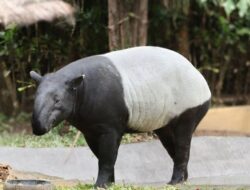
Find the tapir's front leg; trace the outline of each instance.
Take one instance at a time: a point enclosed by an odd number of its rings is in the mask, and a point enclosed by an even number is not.
[[[98,187],[104,187],[115,181],[114,176],[114,166],[116,161],[118,150],[120,143],[122,135],[122,134],[112,128],[107,128],[98,138],[98,158],[99,156],[98,169],[99,169],[98,174],[97,180],[95,185]]]

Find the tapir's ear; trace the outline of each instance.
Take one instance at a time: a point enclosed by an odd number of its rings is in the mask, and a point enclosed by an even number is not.
[[[71,88],[75,89],[79,86],[80,86],[83,81],[85,77],[85,75],[80,75],[82,76],[77,77],[71,81],[70,86],[71,84]]]
[[[40,83],[42,79],[42,76],[34,71],[30,71],[30,75],[32,79],[33,79],[38,83]]]

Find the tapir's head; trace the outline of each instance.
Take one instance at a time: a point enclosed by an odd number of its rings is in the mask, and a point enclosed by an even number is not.
[[[48,74],[43,77],[37,73],[31,70],[30,75],[39,85],[36,93],[33,111],[32,120],[32,127],[34,135],[42,135],[48,132],[52,128],[54,127],[62,121],[68,118],[72,113],[76,104],[76,90],[78,86],[83,82],[84,75],[71,79],[67,79],[67,77],[62,77],[55,73]]]

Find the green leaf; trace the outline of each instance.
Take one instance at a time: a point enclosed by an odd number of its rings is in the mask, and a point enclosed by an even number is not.
[[[31,85],[23,86],[24,87],[20,87],[17,89],[20,93],[21,92],[29,88],[35,87],[34,86],[32,83]]]
[[[5,70],[3,73],[3,74],[5,78],[9,76],[10,72],[10,70]]]
[[[214,73],[219,73],[220,70],[218,68],[210,66],[202,66],[204,67],[200,67],[199,70],[200,71],[204,71],[205,70],[210,71]]]
[[[244,27],[239,29],[235,32],[239,35],[242,36],[246,35],[250,36],[250,28]]]
[[[236,9],[236,6],[234,2],[232,1],[234,0],[224,0],[226,1],[222,2],[222,8],[223,6],[227,16],[229,17],[232,12]]]
[[[239,10],[239,16],[242,17],[246,16],[247,14],[250,10],[249,11],[250,7],[250,0],[239,0],[237,4],[238,5],[236,5]]]
[[[207,2],[207,0],[200,0],[198,1],[202,4],[206,4]]]

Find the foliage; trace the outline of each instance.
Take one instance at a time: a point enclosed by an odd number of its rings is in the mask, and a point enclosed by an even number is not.
[[[217,79],[215,84],[210,85],[215,94],[219,97],[222,92],[228,94],[232,93],[245,95],[248,96],[249,92],[245,93],[249,85],[248,81],[249,67],[245,64],[249,59],[248,55],[249,51],[248,45],[250,41],[250,37],[249,33],[250,29],[250,15],[246,13],[243,14],[242,7],[238,4],[243,2],[242,1],[223,0],[219,1],[208,1],[197,7],[204,15],[199,15],[201,24],[195,25],[193,33],[194,39],[193,48],[200,48],[202,57],[198,61],[206,65],[212,65],[219,69],[220,73],[215,78]],[[206,77],[211,81],[214,76],[210,74]],[[241,82],[245,79],[245,87]],[[193,19],[199,19],[193,14]],[[235,81],[235,85],[231,84],[233,79]],[[202,44],[200,43],[200,39],[202,39]],[[240,82],[242,85],[239,87]],[[238,6],[238,12],[236,9]]]
[[[228,18],[230,16],[233,11],[237,11],[240,17],[245,17],[249,16],[250,5],[250,1],[248,0],[237,0],[239,1],[233,0],[198,0],[198,4],[199,2],[201,6],[206,6],[210,3],[214,4],[216,6],[224,7],[223,8]]]
[[[1,65],[5,65],[6,67],[3,78],[7,77],[11,80],[13,85],[8,87],[17,92],[15,99],[20,103],[20,107],[13,108],[11,104],[2,106],[0,100],[0,111],[10,115],[13,112],[7,111],[14,109],[30,111],[31,107],[25,105],[31,105],[30,96],[34,91],[35,84],[30,80],[29,71],[33,69],[38,71],[42,74],[53,71],[74,60],[90,55],[96,54],[100,52],[106,52],[108,48],[108,41],[106,27],[107,19],[105,16],[107,11],[105,2],[96,0],[97,1],[86,2],[82,5],[80,0],[76,17],[76,24],[74,28],[71,27],[62,22],[53,23],[39,22],[38,24],[23,28],[18,28],[12,26],[0,32],[0,71],[1,69]],[[4,91],[7,86],[1,79],[1,71],[0,73],[0,90]],[[9,92],[5,91],[4,96],[12,96]],[[4,108],[8,106],[11,108]]]
[[[208,81],[214,97],[218,98],[229,95],[236,97],[248,97],[250,92],[250,56],[249,48],[250,38],[250,0],[200,0],[192,1],[188,0],[182,1],[162,0],[160,1],[149,1],[148,44],[165,47],[179,51],[182,45],[179,37],[184,30],[188,35],[189,57],[192,63],[202,71]],[[92,1],[79,1],[67,0],[71,3],[75,3],[78,8],[76,16],[76,23],[75,27],[69,26],[62,22],[48,23],[43,22],[27,27],[18,28],[11,26],[4,30],[0,30],[0,112],[10,115],[22,111],[31,111],[35,84],[30,80],[29,71],[33,69],[38,71],[42,74],[53,71],[74,60],[87,56],[102,53],[108,51],[108,14],[107,1],[96,0]],[[15,100],[18,104],[14,104]]]
[[[238,1],[230,0],[197,0],[195,1],[189,1],[189,12],[177,8],[177,1],[171,6],[167,7],[168,11],[166,11],[166,7],[154,1],[150,1],[150,5],[151,9],[149,13],[150,22],[149,29],[149,44],[157,45],[167,47],[178,51],[179,47],[183,45],[181,40],[179,43],[179,37],[186,28],[188,36],[190,57],[189,58],[194,65],[198,67],[208,81],[211,90],[214,98],[220,98],[223,96],[234,96],[232,104],[236,103],[238,99],[243,99],[242,103],[246,103],[250,93],[250,84],[249,80],[250,76],[249,56],[250,52],[249,46],[250,42],[250,5],[248,0],[242,0]],[[187,25],[184,29],[183,25]]]
[[[10,125],[7,124],[7,117],[3,114],[0,113],[0,133],[8,129],[9,127],[10,129]]]

